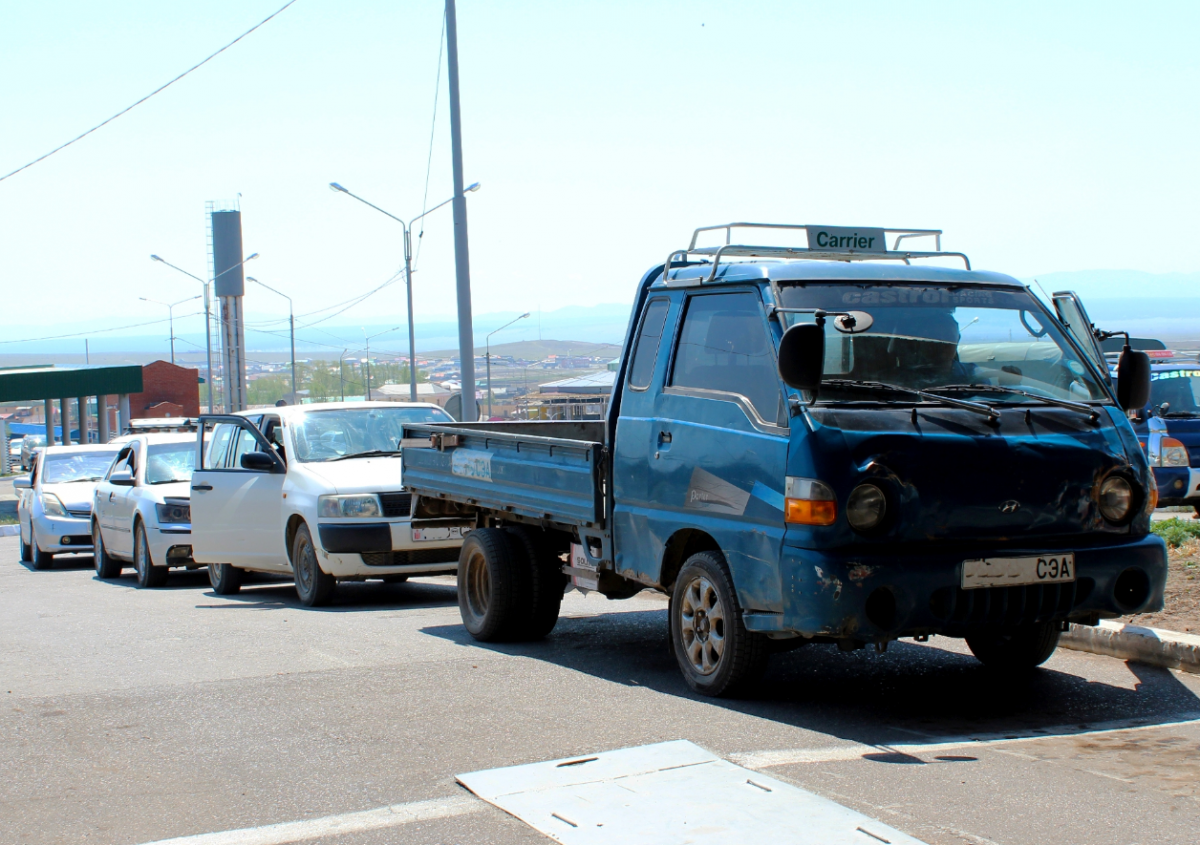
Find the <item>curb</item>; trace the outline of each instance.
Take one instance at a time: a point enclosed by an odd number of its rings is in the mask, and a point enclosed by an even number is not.
[[[1066,648],[1114,657],[1192,673],[1200,673],[1200,636],[1103,620],[1095,627],[1072,624],[1068,632],[1061,635],[1059,644]]]
[[[15,536],[19,534],[20,530],[19,525],[0,525],[0,537],[9,536]]]

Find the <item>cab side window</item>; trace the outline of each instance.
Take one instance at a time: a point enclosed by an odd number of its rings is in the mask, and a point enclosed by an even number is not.
[[[643,390],[649,386],[656,364],[661,337],[670,301],[666,299],[655,299],[650,302],[646,308],[632,361],[629,379],[630,388]]]
[[[258,451],[258,443],[249,430],[238,428],[236,434],[236,440],[229,456],[226,466],[230,469],[241,469],[241,456],[250,452]]]
[[[672,386],[737,394],[746,398],[763,420],[774,423],[783,418],[783,397],[769,339],[763,321],[763,307],[758,297],[750,292],[695,295],[689,298],[672,371]]]
[[[204,467],[208,469],[220,469],[226,467],[225,458],[231,438],[237,428],[233,424],[224,423],[215,426],[208,444],[204,462]]]

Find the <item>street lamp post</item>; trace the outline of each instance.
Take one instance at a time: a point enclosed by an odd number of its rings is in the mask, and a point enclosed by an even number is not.
[[[170,347],[170,354],[171,364],[175,365],[175,360],[173,324],[173,307],[202,297],[198,295],[171,303],[169,303],[145,297],[139,297],[140,300],[156,304],[162,305],[168,308],[169,315]]]
[[[329,185],[331,190],[345,194],[354,198],[400,223],[403,229],[405,260],[405,273],[407,292],[408,326],[409,332],[410,401],[417,402],[417,388],[415,356],[415,342],[411,272],[412,251],[411,246],[411,226],[434,211],[452,202],[453,198],[438,204],[407,222],[349,191],[338,183],[332,181]],[[466,188],[464,192],[475,192],[481,187],[481,183],[475,182]]]
[[[517,322],[530,316],[530,312],[526,312],[508,323],[489,333],[486,337],[486,369],[487,377],[488,405],[488,417],[491,418],[492,414],[492,393],[490,359],[490,337]]]
[[[159,256],[151,254],[150,258],[154,261],[161,263],[201,283],[203,288],[206,328],[206,376],[208,384],[208,410],[211,415],[214,411],[212,363],[211,328],[210,295],[211,282],[216,280],[207,281],[165,260]],[[258,257],[259,253],[253,253],[241,262],[216,275],[217,277]]]
[[[256,284],[287,299],[289,303],[289,319],[291,354],[292,403],[295,404],[299,402],[297,391],[294,322],[294,305],[291,297],[265,284],[253,277],[246,276],[246,280]]]
[[[341,400],[345,402],[344,375],[344,359],[349,349],[344,349],[342,354],[339,359],[339,377],[341,392]]]
[[[365,337],[366,355],[366,380],[367,400],[371,401],[372,397],[371,390],[370,360],[369,347],[369,341],[374,338],[401,329],[400,325],[367,337]]]

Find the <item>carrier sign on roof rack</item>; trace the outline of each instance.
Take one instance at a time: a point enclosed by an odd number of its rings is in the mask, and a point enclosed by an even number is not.
[[[887,252],[885,229],[876,228],[863,229],[823,226],[807,226],[806,230],[809,247],[827,251]]]

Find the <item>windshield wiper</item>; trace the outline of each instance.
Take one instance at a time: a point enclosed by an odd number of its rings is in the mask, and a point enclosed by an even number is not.
[[[950,390],[958,392],[988,392],[1022,396],[1049,404],[1077,411],[1088,415],[1092,422],[1099,420],[1099,414],[1093,406],[1078,402],[1060,399],[1005,386],[980,384],[948,385],[930,389],[935,390]]]
[[[823,379],[822,384],[840,387],[863,388],[871,390],[883,390],[904,393],[954,407],[962,408],[987,417],[993,420],[1000,420],[1000,414],[995,408],[986,404],[951,398],[923,390],[882,382],[847,379]]]
[[[401,450],[388,450],[377,449],[360,452],[347,454],[331,459],[325,462],[331,462],[355,458],[386,456],[393,456],[401,454]]]
[[[103,480],[103,476],[97,476],[93,477],[78,477],[63,481],[47,482],[45,483],[66,483],[89,482],[99,481]]]

